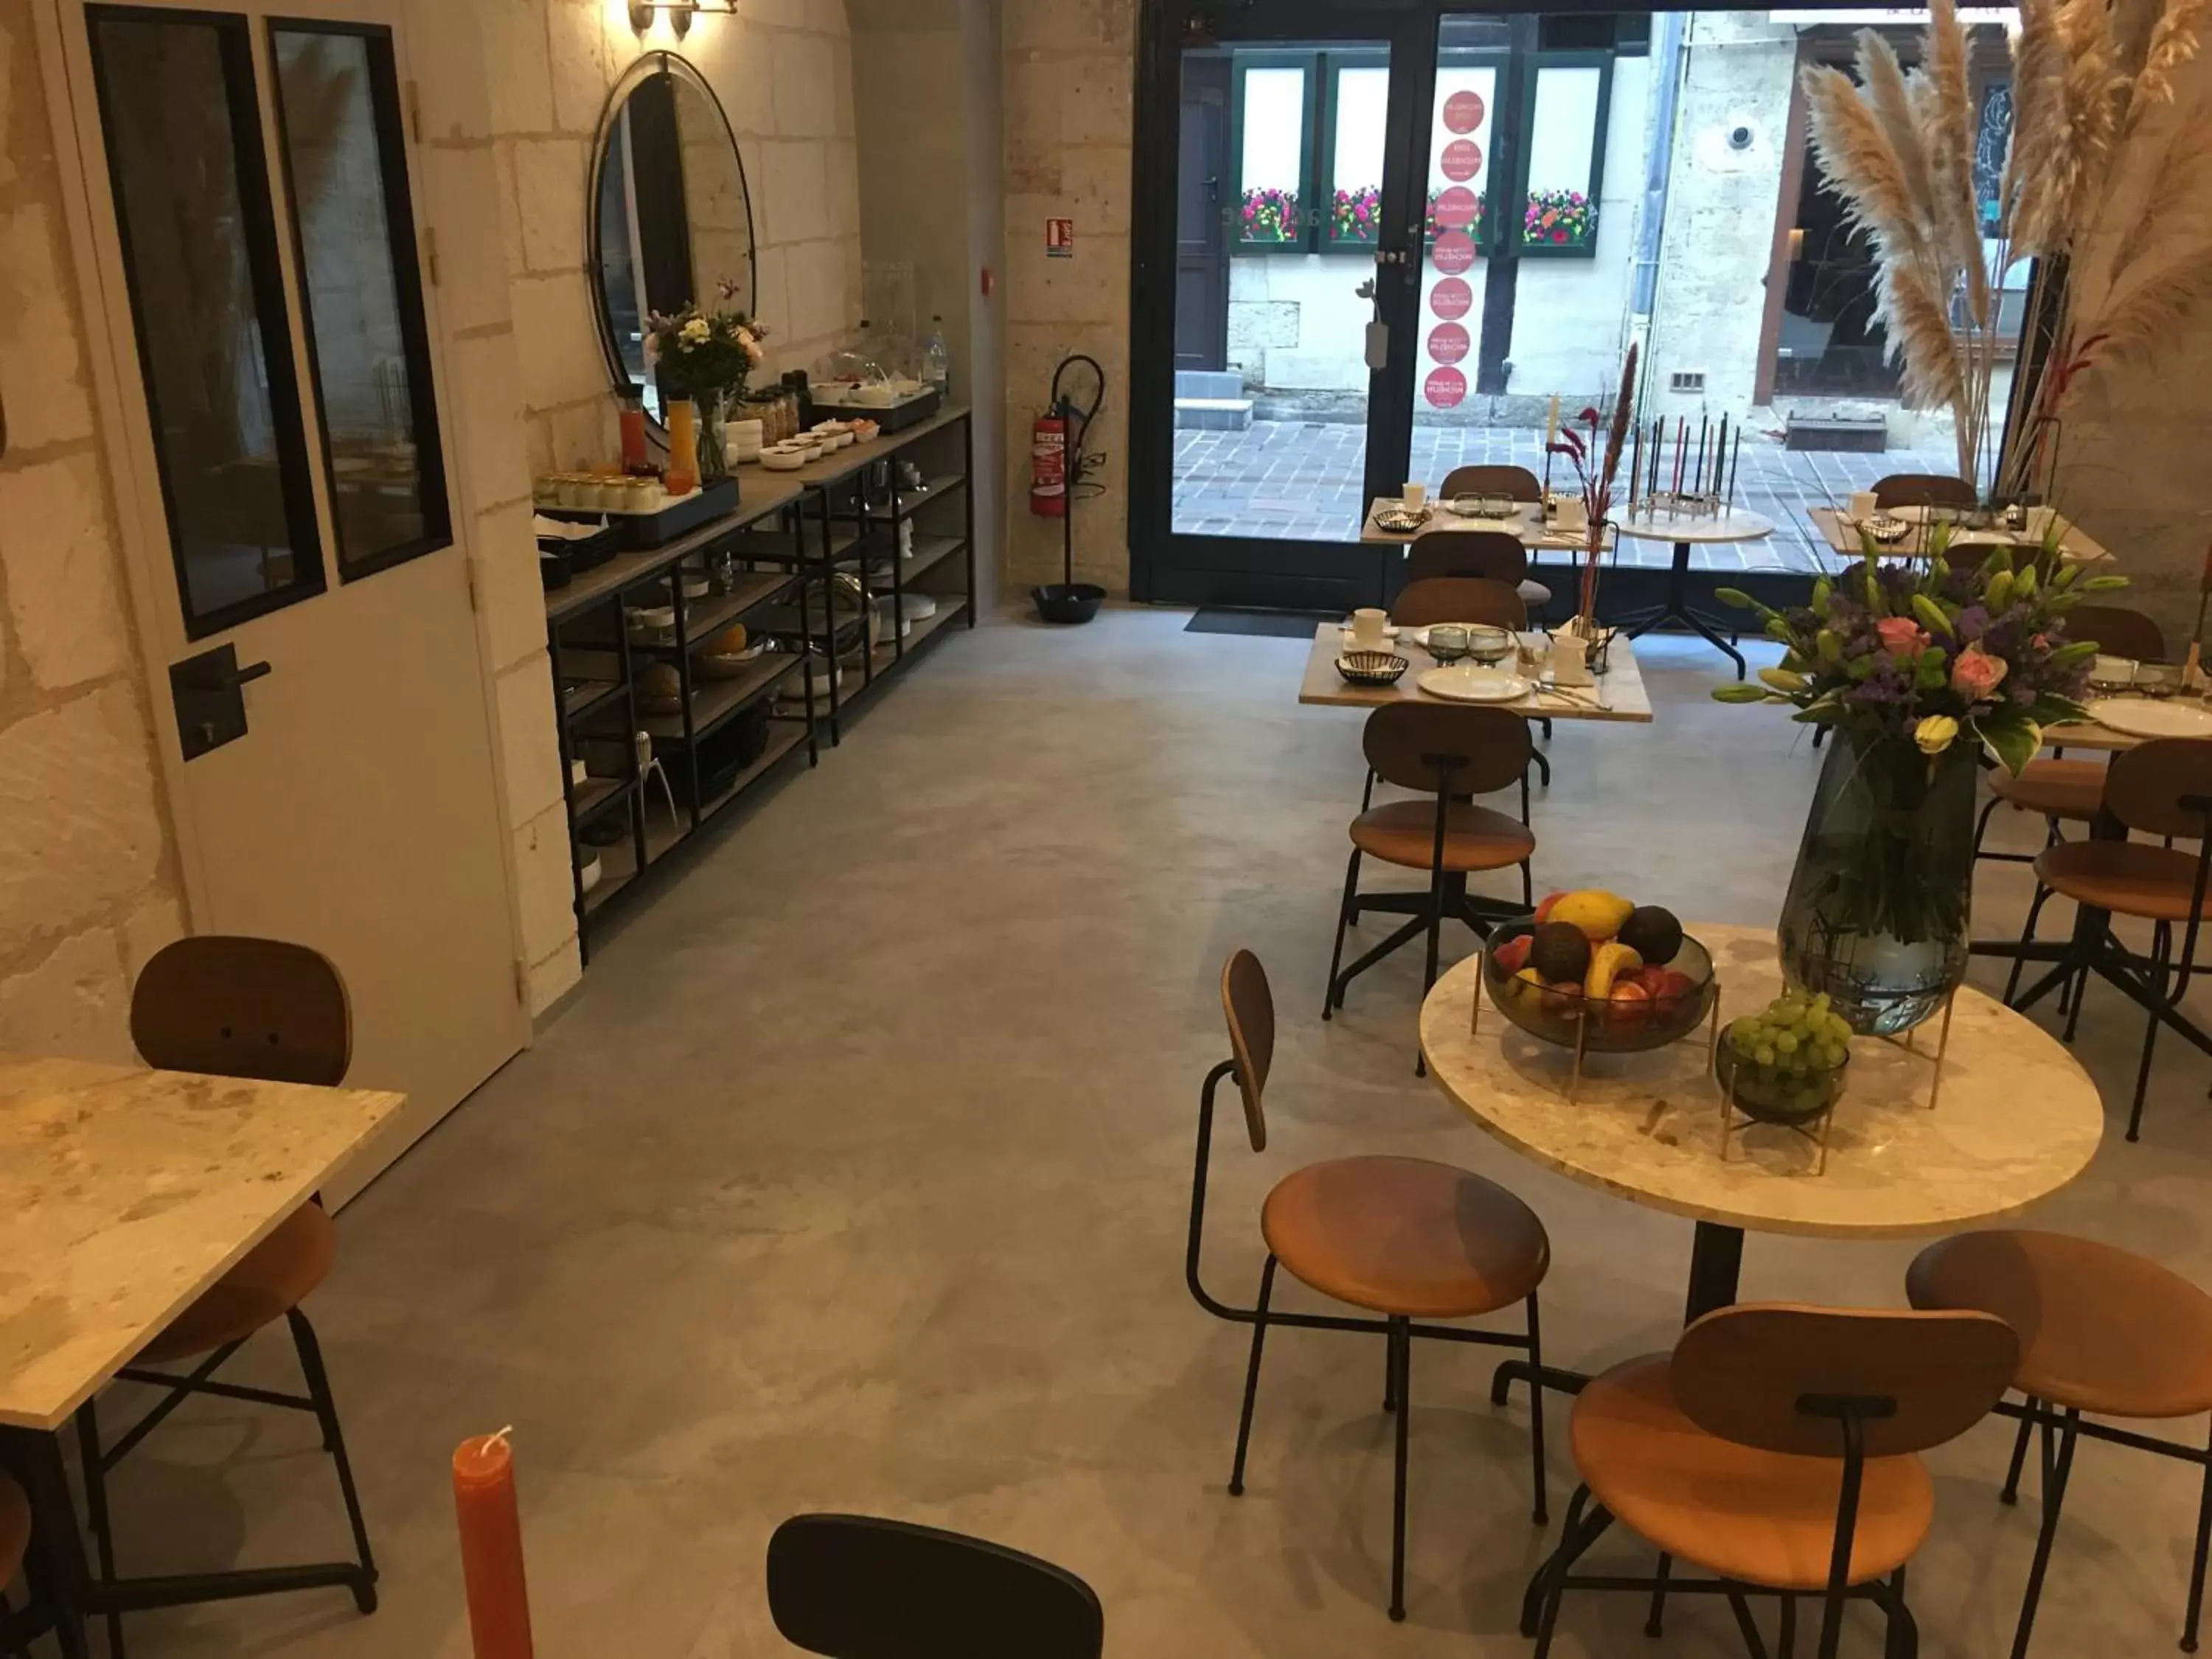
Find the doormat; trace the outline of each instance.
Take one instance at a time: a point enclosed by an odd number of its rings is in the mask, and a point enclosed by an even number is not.
[[[1186,632],[1237,635],[1311,639],[1319,623],[1342,621],[1341,612],[1295,612],[1248,611],[1208,607],[1199,610],[1186,626]]]

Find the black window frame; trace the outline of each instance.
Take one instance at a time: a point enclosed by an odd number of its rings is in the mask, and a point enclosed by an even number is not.
[[[92,3],[84,8],[87,41],[138,363],[184,630],[188,641],[207,638],[329,591],[328,575],[313,491],[304,411],[292,349],[291,319],[284,292],[268,161],[263,138],[250,20],[244,14],[185,9]],[[205,612],[196,610],[174,489],[159,434],[162,429],[160,400],[149,371],[153,356],[143,299],[132,275],[136,269],[123,175],[112,137],[118,127],[109,73],[103,60],[99,25],[108,22],[204,26],[215,33],[222,66],[248,278],[266,374],[274,448],[295,573],[291,583]]]
[[[407,152],[407,125],[391,27],[384,25],[270,16],[264,26],[270,64],[270,88],[278,134],[317,431],[320,436],[334,543],[333,560],[341,585],[360,580],[453,545],[453,512],[436,398],[427,296],[422,283]],[[369,67],[368,92],[376,139],[402,349],[406,364],[424,532],[421,536],[356,561],[346,557],[337,487],[307,267],[307,253],[276,41],[280,32],[362,39]]]

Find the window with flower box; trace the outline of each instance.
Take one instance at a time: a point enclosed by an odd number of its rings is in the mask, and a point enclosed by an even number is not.
[[[1310,251],[1310,231],[1320,217],[1314,198],[1312,153],[1319,68],[1316,53],[1239,53],[1232,96],[1232,153],[1237,157],[1238,176],[1227,210],[1233,216],[1231,246],[1237,252]]]
[[[1331,52],[1324,60],[1328,94],[1325,107],[1327,178],[1323,180],[1325,210],[1321,238],[1322,251],[1372,248],[1380,234],[1381,198],[1390,73],[1387,58],[1378,53],[1371,58]]]

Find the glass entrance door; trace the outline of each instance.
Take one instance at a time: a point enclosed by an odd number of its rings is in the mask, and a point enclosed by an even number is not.
[[[1359,542],[1369,499],[1402,483],[1404,404],[1390,388],[1411,369],[1409,253],[1418,216],[1409,145],[1424,52],[1410,41],[1411,17],[1288,7],[1228,10],[1178,43],[1172,71],[1176,88],[1171,325],[1138,331],[1139,383],[1158,390],[1139,410],[1138,469],[1132,540],[1151,553],[1152,596],[1209,603],[1334,610],[1369,601],[1378,590],[1375,553]]]

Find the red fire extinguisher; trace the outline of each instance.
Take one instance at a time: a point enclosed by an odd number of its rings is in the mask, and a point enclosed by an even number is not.
[[[1067,510],[1067,447],[1068,421],[1057,405],[1034,422],[1032,438],[1032,477],[1029,503],[1033,514],[1050,517],[1065,516]]]

